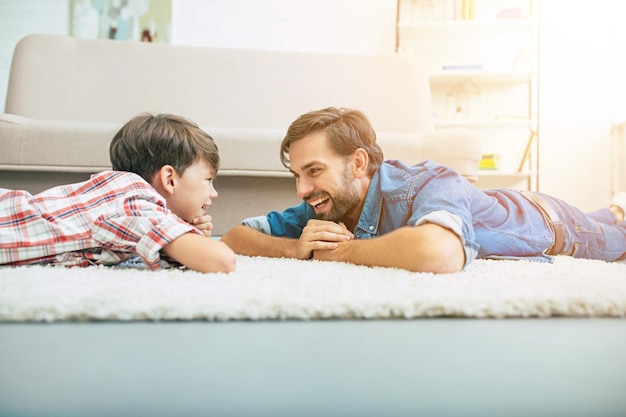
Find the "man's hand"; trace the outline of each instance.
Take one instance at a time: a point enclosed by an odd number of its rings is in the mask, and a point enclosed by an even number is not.
[[[344,244],[337,243],[335,247],[331,248],[317,249],[313,251],[311,258],[312,259],[324,261],[328,261],[351,262],[347,260],[350,259],[348,253],[350,247],[350,243],[357,243],[356,239],[355,241]]]
[[[203,210],[201,209],[197,216],[193,219],[191,223],[203,233],[207,237],[211,237],[212,229],[213,231],[212,217]]]
[[[435,224],[427,223],[416,227],[410,226],[402,227],[382,236],[369,239],[357,239],[335,243],[336,247],[329,250],[314,249],[313,254],[313,259],[328,261],[348,262],[362,265],[373,266],[395,267],[417,272],[450,273],[462,270],[465,260],[465,254],[461,240],[455,233],[448,229]]]
[[[312,258],[314,251],[323,250],[332,250],[337,248],[339,242],[345,242],[354,239],[354,235],[347,229],[343,223],[337,223],[329,221],[313,219],[309,220],[296,244],[296,257],[300,259],[308,259]]]

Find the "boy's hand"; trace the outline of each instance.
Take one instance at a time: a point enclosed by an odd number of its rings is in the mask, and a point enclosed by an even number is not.
[[[203,210],[200,210],[197,216],[193,219],[191,223],[203,233],[206,237],[210,237],[212,232],[213,226],[212,221],[212,217]]]

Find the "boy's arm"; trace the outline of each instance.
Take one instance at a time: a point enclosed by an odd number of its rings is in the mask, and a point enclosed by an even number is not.
[[[204,273],[209,272],[231,272],[235,271],[236,263],[236,256],[232,249],[222,242],[193,233],[185,233],[177,238],[167,245],[162,248],[163,252],[173,259],[185,266],[193,270]]]
[[[347,262],[364,265],[373,266],[396,267],[415,272],[449,273],[461,271],[465,262],[465,254],[461,240],[454,232],[436,224],[426,223],[417,227],[407,226],[373,239],[355,239],[337,244],[337,249],[327,250],[315,250],[313,259]]]

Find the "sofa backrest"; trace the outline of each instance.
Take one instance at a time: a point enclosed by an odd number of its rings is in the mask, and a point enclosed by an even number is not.
[[[170,112],[188,117],[204,127],[223,127],[285,129],[299,114],[329,106],[355,108],[365,112],[378,132],[414,133],[432,131],[432,117],[428,79],[415,57],[397,54],[375,55],[354,55],[302,52],[227,49],[120,41],[78,39],[66,36],[37,34],[27,36],[18,43],[14,52],[5,108],[6,113],[43,120],[122,123],[141,112]]]

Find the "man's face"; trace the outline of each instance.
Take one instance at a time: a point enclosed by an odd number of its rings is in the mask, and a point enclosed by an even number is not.
[[[340,222],[346,215],[352,214],[360,208],[361,198],[357,181],[352,171],[352,162],[350,157],[344,157],[336,154],[329,145],[325,133],[321,132],[314,132],[291,144],[289,153],[291,170],[296,179],[297,195],[312,207],[318,219]]]

